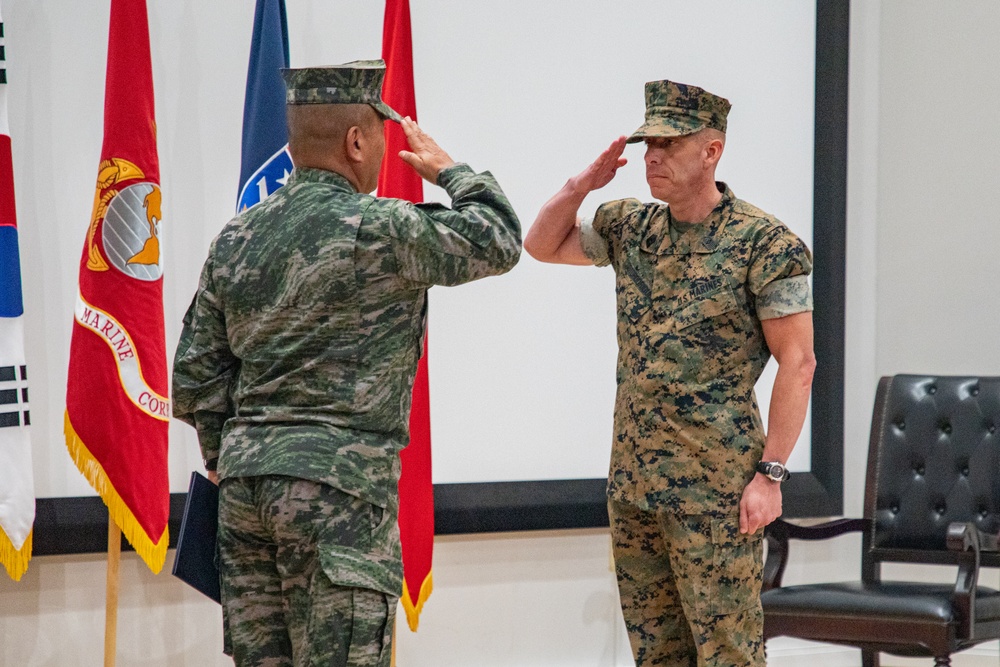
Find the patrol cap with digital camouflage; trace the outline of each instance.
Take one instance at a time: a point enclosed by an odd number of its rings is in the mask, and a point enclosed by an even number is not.
[[[696,86],[678,83],[666,80],[647,82],[645,86],[645,96],[646,108],[644,124],[627,139],[627,143],[634,143],[642,141],[648,137],[673,137],[689,135],[706,128],[712,128],[725,133],[727,125],[727,115],[731,107],[729,101]]]
[[[384,117],[399,123],[403,118],[382,100],[381,93],[385,70],[385,62],[381,60],[361,60],[334,66],[291,69],[281,69],[286,88],[286,102],[293,105],[304,104],[369,104]]]

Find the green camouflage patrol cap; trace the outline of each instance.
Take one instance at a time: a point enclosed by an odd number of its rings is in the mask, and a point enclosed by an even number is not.
[[[385,73],[385,62],[381,60],[361,60],[334,66],[291,69],[281,69],[286,88],[286,104],[369,104],[384,117],[399,123],[402,118],[397,112],[384,103],[381,97],[382,86]]]
[[[646,108],[644,124],[627,139],[627,143],[636,143],[648,137],[674,137],[692,134],[705,128],[713,128],[725,133],[727,125],[727,115],[731,107],[730,101],[695,86],[663,80],[645,83],[645,94]]]

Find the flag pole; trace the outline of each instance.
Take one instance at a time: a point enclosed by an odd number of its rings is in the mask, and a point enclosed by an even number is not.
[[[398,618],[399,618],[398,614],[394,616],[394,622],[392,638],[391,655],[391,660],[390,667],[396,667],[396,631],[398,624]]]
[[[107,572],[105,642],[104,667],[114,667],[116,655],[117,617],[119,590],[119,569],[121,553],[121,531],[109,515],[108,534],[108,561]]]

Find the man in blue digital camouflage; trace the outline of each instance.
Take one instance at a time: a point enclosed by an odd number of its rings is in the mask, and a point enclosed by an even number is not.
[[[811,256],[805,245],[780,221],[736,197],[726,184],[715,181],[715,170],[724,148],[729,102],[697,87],[664,80],[646,83],[646,122],[628,138],[621,137],[544,205],[525,239],[525,250],[543,262],[615,267],[619,348],[613,446],[608,485],[610,521],[622,608],[636,664],[702,667],[765,666],[761,608],[762,528],[781,514],[781,483],[787,476],[784,465],[800,433],[807,407],[814,365],[810,286]],[[577,212],[587,194],[606,185],[626,162],[622,155],[626,143],[645,142],[645,170],[652,196],[667,205],[628,199],[603,203],[591,218],[579,220]],[[753,388],[771,354],[778,362],[765,437]]]
[[[412,384],[421,351],[429,286],[454,285],[506,272],[518,262],[521,228],[511,205],[492,176],[455,162],[413,122],[402,118],[382,101],[383,61],[361,61],[337,67],[285,70],[290,152],[296,168],[283,188],[228,223],[211,245],[197,293],[185,317],[173,372],[174,415],[196,427],[206,468],[220,486],[219,549],[226,647],[238,666],[387,666],[402,571],[397,523],[399,452],[406,444]],[[425,179],[446,189],[453,208],[372,197],[385,147],[382,123],[386,118],[401,123],[411,149],[399,155]]]

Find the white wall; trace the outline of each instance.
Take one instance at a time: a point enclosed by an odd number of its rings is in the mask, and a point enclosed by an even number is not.
[[[875,383],[881,374],[920,372],[1000,374],[995,268],[991,251],[1000,246],[1000,228],[988,203],[998,184],[1000,132],[994,121],[1000,90],[990,61],[1000,29],[1000,6],[992,0],[939,3],[934,0],[857,0],[852,9],[848,210],[845,512],[859,516],[868,430]],[[400,628],[397,661],[403,667],[592,665],[610,667],[630,664],[615,603],[607,536],[602,530],[437,538],[434,573],[436,586],[416,635]],[[38,557],[18,585],[0,577],[0,665],[100,664],[104,565],[97,557]],[[163,575],[155,578],[130,554],[124,555],[119,665],[223,665],[217,607]],[[844,537],[837,544],[804,546],[796,551],[785,581],[857,578],[858,542]],[[856,652],[785,640],[771,643],[771,665],[860,665]],[[954,663],[958,665],[996,665],[996,644]],[[80,157],[81,169],[93,168],[90,154]],[[80,238],[64,241],[77,253]],[[891,659],[891,665],[928,663]],[[999,585],[993,572],[985,583]]]
[[[1000,131],[997,124],[1000,92],[994,58],[996,34],[1000,34],[1000,6],[992,0],[966,0],[946,6],[931,2],[910,3],[900,0],[883,3],[878,173],[878,372],[884,374],[913,371],[943,373],[1000,374],[1000,312],[997,308],[1000,217],[991,202],[1000,188]]]
[[[811,239],[814,42],[815,5],[797,0],[770,0],[731,6],[724,0],[576,1],[571,31],[555,6],[530,0],[509,0],[486,11],[477,3],[411,0],[417,105],[420,122],[457,159],[494,172],[526,225],[546,199],[620,134],[633,131],[643,120],[642,82],[669,75],[732,97],[731,136],[719,174],[741,196],[781,218],[808,243]],[[436,483],[593,477],[605,476],[610,448],[616,350],[612,271],[547,266],[527,259],[505,276],[430,293],[430,376]],[[101,143],[109,3],[6,1],[5,9],[11,131],[24,279],[26,351],[30,368],[36,493],[41,497],[93,494],[66,454],[62,434],[68,351],[81,245],[91,207]],[[166,344],[173,351],[211,239],[233,213],[239,166],[240,128],[253,9],[253,2],[197,2],[148,3],[164,219],[161,226]],[[303,0],[287,4],[291,65],[301,67],[379,55],[384,3],[367,0]],[[170,428],[170,489],[181,493],[200,460],[193,429],[175,421]],[[601,201],[646,193],[639,145],[626,152],[631,162],[604,190],[589,197],[580,213],[591,215]],[[724,51],[702,52],[701,33],[683,27],[708,23],[728,42],[747,32],[766,36],[736,61]],[[790,467],[808,467],[808,427]],[[592,46],[626,29],[633,34],[607,51]],[[439,188],[425,187],[427,200],[447,198]],[[770,383],[763,383],[760,399],[766,412]],[[661,17],[667,26],[659,30],[648,16]],[[766,178],[783,169],[782,179]]]

